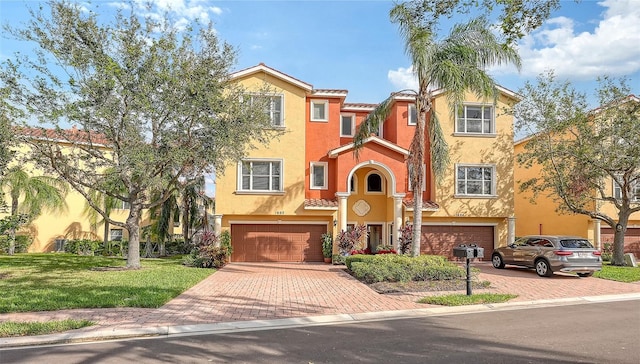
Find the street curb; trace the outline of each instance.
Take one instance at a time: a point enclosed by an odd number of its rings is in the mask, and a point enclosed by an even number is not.
[[[70,332],[57,334],[23,337],[0,338],[0,350],[33,346],[41,346],[100,341],[118,340],[136,338],[147,338],[172,337],[211,334],[221,334],[233,332],[255,331],[338,324],[361,322],[365,322],[422,317],[433,317],[449,315],[524,309],[557,306],[633,300],[640,300],[640,293],[625,294],[539,300],[447,307],[433,307],[418,309],[327,315],[265,320],[258,320],[189,325],[148,327],[133,329],[119,329],[111,330],[107,329],[90,332]]]

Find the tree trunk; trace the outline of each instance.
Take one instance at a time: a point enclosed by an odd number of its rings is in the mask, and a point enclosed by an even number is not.
[[[14,228],[10,228],[12,229],[9,229],[9,240],[8,255],[14,255],[15,253],[15,244],[16,238],[15,240],[16,231]]]
[[[131,206],[129,216],[127,217],[126,224],[129,235],[127,266],[128,269],[140,269],[141,266],[140,261],[140,229],[141,207],[140,203],[132,203]]]
[[[629,213],[625,209],[621,209],[619,214],[619,218],[617,226],[613,226],[614,231],[614,235],[613,252],[611,260],[611,265],[618,266],[625,266],[624,255],[624,239],[627,228],[628,223]]]

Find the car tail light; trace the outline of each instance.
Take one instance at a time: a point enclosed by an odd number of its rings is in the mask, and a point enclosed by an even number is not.
[[[592,254],[596,256],[601,256],[601,252],[596,250],[597,251],[593,251]]]
[[[569,256],[573,254],[573,252],[569,251],[560,250],[556,250],[555,252],[554,250],[554,254],[560,256]]]

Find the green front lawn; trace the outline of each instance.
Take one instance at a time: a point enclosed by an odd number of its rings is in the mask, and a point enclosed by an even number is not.
[[[598,277],[598,278],[628,283],[640,281],[640,267],[626,267],[612,266],[607,263],[604,263],[601,271],[594,273],[594,277]]]
[[[42,311],[81,308],[133,307],[156,308],[161,306],[214,272],[210,269],[184,267],[180,258],[160,259],[143,259],[141,270],[123,270],[126,263],[122,258],[113,258],[44,253],[46,254],[17,254],[13,256],[0,256],[0,291],[2,295],[0,302],[0,313]]]
[[[70,320],[39,322],[0,322],[0,337],[8,337],[25,336],[42,335],[68,331],[94,325],[92,322],[85,320]]]

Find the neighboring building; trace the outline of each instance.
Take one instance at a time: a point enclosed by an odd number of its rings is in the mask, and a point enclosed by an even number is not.
[[[520,192],[520,183],[541,174],[541,166],[537,164],[527,167],[523,167],[517,162],[514,167],[515,183],[515,198],[516,236],[533,235],[572,235],[587,238],[598,248],[602,248],[604,243],[613,243],[614,231],[610,226],[603,222],[585,215],[566,212],[558,212],[558,203],[547,193],[541,193],[533,199],[533,195],[530,191]],[[625,252],[632,252],[640,258],[640,212],[631,215],[625,236]],[[614,218],[617,217],[617,211],[611,202],[599,202],[598,210]],[[515,142],[514,147],[515,157],[523,153],[527,144],[532,139],[529,137]],[[612,179],[606,181],[605,189],[611,192],[611,196],[619,196],[619,188]],[[640,98],[632,95],[627,99],[636,102],[640,102]],[[638,186],[638,194],[636,198],[640,200],[640,186]],[[591,209],[596,210],[595,204]]]
[[[233,248],[232,261],[322,261],[320,236],[327,231],[334,236],[354,224],[366,224],[369,232],[367,246],[373,250],[383,244],[397,245],[398,227],[412,221],[412,192],[409,187],[406,159],[415,128],[416,116],[412,97],[402,94],[395,96],[390,115],[377,133],[366,140],[357,160],[354,156],[353,136],[358,126],[375,105],[346,103],[347,91],[320,89],[265,65],[261,64],[235,73],[231,78],[251,90],[261,89],[266,83],[272,91],[270,112],[273,127],[284,131],[282,136],[254,150],[241,162],[230,165],[217,176],[215,230],[231,230]],[[475,243],[485,248],[487,260],[494,248],[514,239],[513,119],[504,111],[520,99],[512,92],[501,87],[495,102],[478,100],[471,93],[453,116],[442,92],[434,92],[434,109],[438,114],[450,151],[450,172],[437,182],[429,170],[429,160],[424,160],[427,168],[424,190],[423,237],[421,248],[423,253],[451,256],[453,245]]]
[[[65,241],[75,239],[103,240],[104,232],[104,224],[93,225],[84,211],[88,208],[85,198],[69,186],[69,192],[66,197],[66,207],[64,211],[56,213],[46,210],[31,223],[20,230],[17,234],[29,234],[32,238],[32,242],[28,252],[38,252],[59,251],[63,249]],[[15,129],[19,133],[25,135],[35,140],[42,140],[55,141],[64,147],[71,147],[72,142],[85,142],[89,136],[84,132],[74,128],[67,130],[57,131],[52,129],[30,128]],[[128,240],[127,230],[117,226],[111,225],[108,230],[108,240]],[[111,218],[118,221],[125,221],[128,214],[129,207],[127,203],[123,202],[111,212]],[[108,149],[108,143],[100,136],[92,135],[92,142],[95,147]],[[36,176],[44,173],[31,164],[27,164],[22,167],[27,173]],[[16,149],[16,154],[21,155],[29,152],[28,144],[21,144]],[[179,224],[172,226],[174,235],[181,234],[181,228]],[[142,226],[150,224],[148,214],[144,213],[143,217]],[[6,217],[10,211],[0,211],[0,218]],[[5,202],[9,204],[9,196],[5,193]]]

